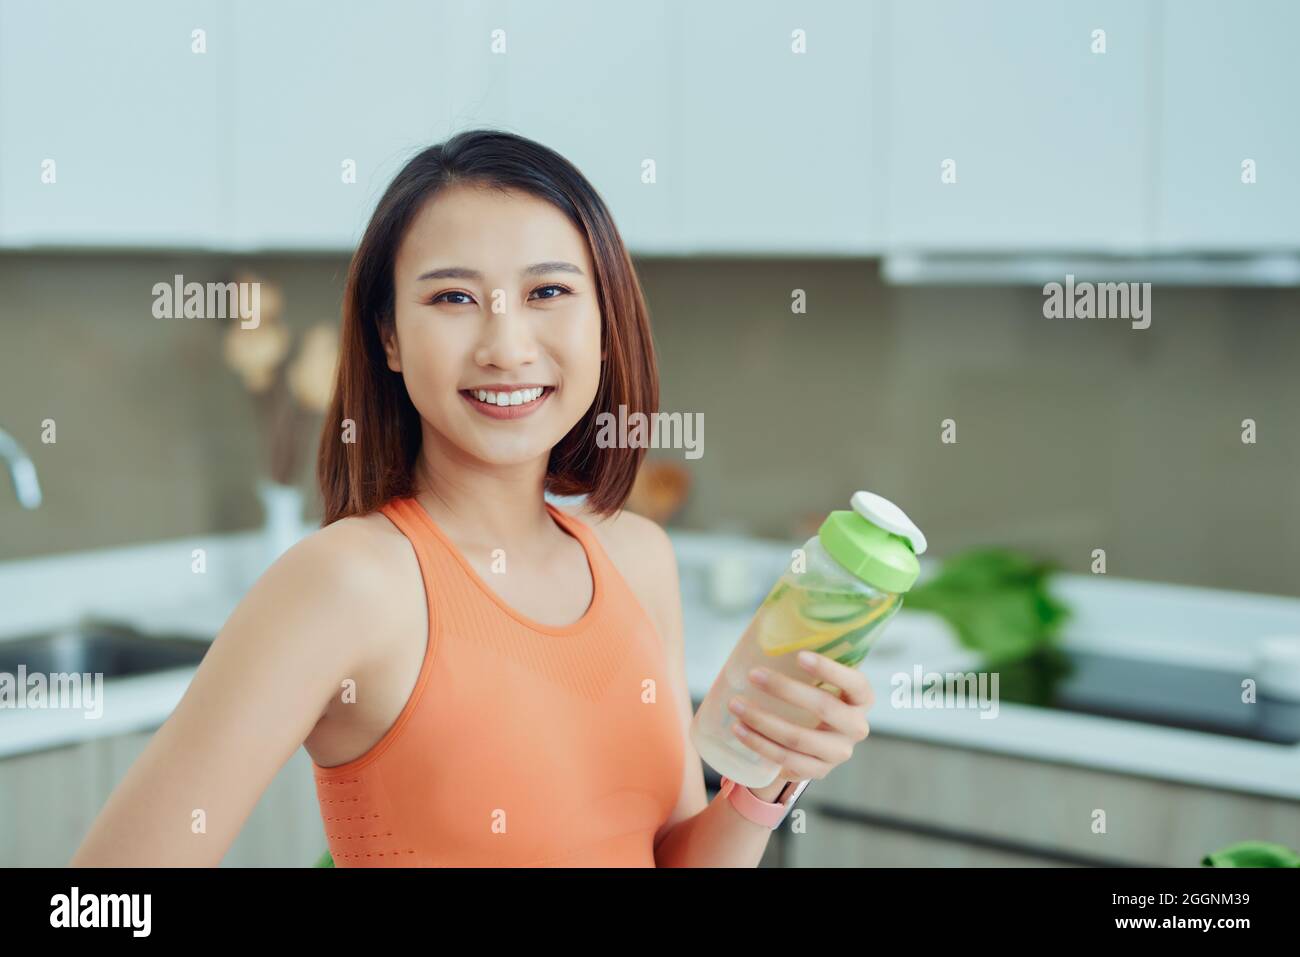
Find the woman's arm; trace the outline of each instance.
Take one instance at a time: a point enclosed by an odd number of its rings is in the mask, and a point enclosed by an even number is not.
[[[653,839],[657,866],[758,866],[772,831],[743,818],[728,801],[708,801],[701,760],[688,734],[694,714],[686,677],[680,580],[674,549],[666,531],[651,519],[623,510],[613,517],[601,517],[585,511],[580,515],[601,533],[607,550],[636,593],[655,624],[665,647],[686,758],[677,804]],[[769,788],[756,792],[761,797],[779,791],[784,782],[779,780]]]
[[[621,522],[633,517],[637,546],[625,554],[638,556],[644,563],[642,574],[650,600],[649,610],[658,625],[665,647],[676,698],[687,760],[679,802],[656,838],[655,857],[659,867],[756,867],[765,852],[772,830],[743,818],[728,801],[707,801],[701,761],[688,733],[694,715],[686,677],[680,580],[675,553],[666,531],[651,520],[626,513]],[[779,779],[768,788],[754,792],[767,800],[773,800],[785,782]]]
[[[726,800],[707,801],[700,758],[688,734],[693,715],[686,677],[680,583],[674,550],[668,534],[652,520],[623,511],[615,520],[588,519],[607,536],[608,550],[654,620],[665,645],[687,757],[677,805],[655,836],[654,849],[657,866],[757,867],[773,831],[744,817]],[[745,744],[781,766],[784,773],[766,787],[753,790],[759,799],[774,803],[788,780],[819,779],[852,757],[855,745],[870,734],[865,715],[874,702],[874,694],[865,674],[822,655],[814,655],[805,681],[776,673],[764,687],[770,693],[823,718],[813,731],[758,708],[748,711],[742,723],[755,729]],[[833,688],[815,687],[820,682]]]
[[[311,732],[346,676],[353,673],[365,645],[385,626],[382,584],[377,580],[372,532],[343,520],[300,541],[269,568],[239,604],[207,652],[183,698],[118,785],[71,861],[71,866],[215,866],[220,863],[269,783]]]

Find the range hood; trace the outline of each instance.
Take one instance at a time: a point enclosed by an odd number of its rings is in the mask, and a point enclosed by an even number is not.
[[[1107,282],[1146,282],[1163,286],[1300,287],[1300,254],[1208,255],[1181,255],[1144,257],[1055,254],[999,254],[887,253],[882,257],[881,274],[886,283],[897,285],[1041,285],[1062,281],[1068,273],[1080,281]]]

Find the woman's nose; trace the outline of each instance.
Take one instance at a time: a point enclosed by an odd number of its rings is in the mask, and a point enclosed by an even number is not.
[[[489,311],[486,316],[480,350],[483,360],[501,368],[533,361],[536,344],[528,317],[508,307],[499,312]]]

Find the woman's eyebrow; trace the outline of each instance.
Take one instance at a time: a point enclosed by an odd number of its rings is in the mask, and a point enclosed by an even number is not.
[[[467,268],[452,266],[426,271],[417,277],[417,282],[432,279],[471,279],[480,280],[484,277],[480,271]],[[524,277],[557,272],[566,272],[583,275],[583,271],[576,265],[563,261],[550,261],[533,264],[524,268],[519,273]]]

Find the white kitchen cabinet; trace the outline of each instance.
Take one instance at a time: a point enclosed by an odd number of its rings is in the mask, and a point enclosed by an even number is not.
[[[683,180],[680,145],[673,136],[671,11],[662,0],[631,6],[594,0],[551,0],[545,3],[512,3],[499,19],[505,51],[495,55],[507,78],[509,107],[504,128],[546,144],[572,162],[592,184],[610,210],[625,242],[638,252],[674,250],[679,242],[677,215]]]
[[[1017,0],[988,4],[949,0],[891,0],[886,7],[888,75],[884,123],[887,160],[883,190],[888,248],[892,250],[1015,251],[1051,249],[1127,252],[1148,243],[1152,211],[1151,180],[1153,152],[1149,74],[1154,4],[1119,0],[1079,4],[1056,0]],[[1095,30],[1105,31],[1105,53],[1093,53]]]
[[[676,252],[860,255],[878,252],[882,238],[880,209],[885,187],[880,175],[882,140],[879,87],[885,73],[882,6],[878,3],[805,4],[791,0],[724,0],[708,3],[671,0],[670,68],[663,80],[674,102],[674,167],[664,174],[680,219]]]
[[[1300,61],[1293,48],[1300,29],[1300,5],[1291,0],[1263,0],[1244,6],[1205,0],[1166,2],[1161,9],[1160,108],[1157,115],[1160,161],[1155,187],[1158,202],[1157,243],[1164,250],[1241,251],[1300,248],[1300,123],[1296,123],[1296,97],[1300,90]],[[1254,183],[1243,182],[1243,163],[1253,162]]]
[[[63,747],[0,759],[0,867],[66,867],[84,839],[104,801],[96,786],[102,765],[100,741],[91,740]]]
[[[73,745],[0,759],[0,867],[66,867],[112,794],[155,735],[156,728],[89,740]],[[300,747],[269,783],[221,863],[225,867],[311,867],[327,847],[309,754]]]
[[[304,3],[269,5],[243,0],[235,7],[240,63],[265,65],[239,74],[236,81],[233,248],[353,249],[381,193],[401,165],[420,149],[467,128],[497,128],[535,138],[573,161],[607,202],[627,242],[639,250],[670,250],[678,240],[669,189],[680,174],[673,156],[667,81],[670,50],[666,7],[656,2],[636,11],[593,0],[560,0],[554,3],[470,2],[424,3],[400,0],[335,11],[331,18],[313,16],[315,5]],[[342,183],[341,167],[348,158],[356,162],[356,184]],[[642,183],[644,161],[656,163],[657,183]]]
[[[639,254],[873,255],[882,252],[1235,252],[1300,247],[1300,126],[1289,121],[1300,65],[1286,46],[1300,27],[1300,4],[1263,0],[1243,12],[1214,0],[1107,0],[1085,5],[1059,0],[868,0],[807,6],[791,0],[656,0],[632,6],[589,0],[390,0],[325,7],[306,1],[137,0],[124,8],[89,0],[0,0],[0,247],[59,246],[351,252],[391,176],[415,153],[463,128],[493,126],[536,138],[574,161],[608,203],[630,249]],[[1242,163],[1253,160],[1256,183],[1242,183]],[[207,52],[192,52],[200,29]]]
[[[233,14],[239,68],[233,78],[230,128],[233,139],[232,192],[228,245],[237,249],[354,249],[384,188],[405,162],[423,148],[444,139],[449,129],[462,121],[500,116],[502,85],[489,54],[483,13],[467,2],[435,3],[401,0],[328,6],[302,0],[270,4],[253,0],[237,0]]]
[[[797,806],[807,809],[806,831],[788,835],[793,866],[1144,866],[1197,867],[1206,854],[1247,839],[1300,847],[1300,802],[1251,793],[1232,791],[873,733],[847,763],[809,787]],[[1105,810],[1104,830],[1098,829],[1097,809]]]
[[[810,9],[787,0],[693,2],[658,0],[632,8],[594,0],[553,0],[544,4],[517,2],[495,8],[494,56],[506,76],[504,128],[543,142],[576,164],[606,201],[625,241],[636,253],[868,253],[879,247],[874,146],[870,133],[875,112],[871,71],[875,60],[863,52],[878,42],[875,5],[843,4]],[[472,64],[465,75],[497,77],[495,70]],[[806,53],[792,52],[798,38],[806,42]]]
[[[200,246],[216,244],[224,233],[222,179],[228,160],[229,137],[221,92],[232,64],[227,11],[219,0],[179,4],[166,0],[137,0],[128,6],[85,0],[48,3],[0,0],[0,246]],[[199,40],[206,40],[206,52],[193,52]]]

